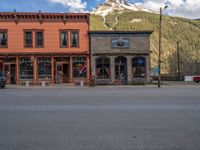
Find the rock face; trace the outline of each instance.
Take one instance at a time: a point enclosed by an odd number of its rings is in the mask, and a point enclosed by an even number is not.
[[[102,4],[101,4],[98,6],[97,7],[92,13],[96,15],[106,16],[108,14],[116,10],[119,11],[129,10],[134,11],[138,11],[153,12],[149,10],[137,5],[134,5],[130,3],[126,0],[108,0],[106,1]]]

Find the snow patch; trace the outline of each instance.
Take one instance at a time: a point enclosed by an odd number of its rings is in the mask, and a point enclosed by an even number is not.
[[[138,11],[151,12],[151,13],[153,12],[140,6],[131,4],[129,3],[125,0],[107,0],[106,2],[98,6],[92,13],[92,14],[104,16],[108,15],[108,14],[113,12],[114,10],[118,10],[120,12],[124,11],[125,9],[127,10],[134,11]]]
[[[142,19],[133,19],[129,22],[133,23],[142,22]]]

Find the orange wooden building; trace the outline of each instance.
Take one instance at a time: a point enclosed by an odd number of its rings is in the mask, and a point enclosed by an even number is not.
[[[88,33],[89,29],[89,14],[85,13],[31,13],[5,12],[1,12],[0,15],[0,70],[6,74],[7,78],[7,83],[14,84],[25,84],[28,80],[30,84],[41,84],[42,81],[53,84],[56,83],[70,83],[80,81],[88,82],[90,77],[89,69],[89,37]]]

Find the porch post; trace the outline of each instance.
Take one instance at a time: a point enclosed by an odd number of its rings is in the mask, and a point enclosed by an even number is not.
[[[150,71],[149,73],[150,69],[150,65],[148,64],[150,64],[150,60],[148,56],[146,56],[145,59],[145,65],[146,69],[145,67],[146,71],[146,80],[149,81],[150,79]]]
[[[70,67],[69,80],[70,83],[72,83],[72,81],[73,79],[72,80],[73,76],[72,78],[73,74],[73,70],[72,65],[73,61],[72,60],[72,56],[70,56],[70,65],[69,63]]]
[[[115,84],[115,57],[113,56],[109,57],[111,58],[111,66],[110,64],[111,68],[111,79],[113,84]]]
[[[131,84],[132,76],[132,57],[131,56],[127,56],[127,70],[128,80],[128,84]]]
[[[16,56],[16,84],[19,85],[20,84],[19,81],[19,58],[20,57]]]
[[[33,56],[34,60],[33,70],[34,78],[33,84],[36,85],[37,83],[37,57],[35,56]]]
[[[87,83],[91,82],[90,81],[90,62],[89,58],[90,60],[89,56],[86,57],[87,61],[87,67],[86,65],[87,70],[87,74],[86,72],[87,76]]]
[[[52,55],[51,60],[51,84],[54,84],[55,82],[54,69],[54,57]]]

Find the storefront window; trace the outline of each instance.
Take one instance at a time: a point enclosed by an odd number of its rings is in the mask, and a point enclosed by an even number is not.
[[[87,67],[85,66],[87,66],[86,61],[86,57],[74,57],[73,60],[73,78],[86,78]]]
[[[19,61],[20,65],[19,63],[20,67],[19,65],[20,69],[20,73],[19,78],[22,79],[33,79],[33,64],[31,58],[20,58],[20,63]]]
[[[51,79],[51,58],[38,58],[38,78],[40,79],[44,79],[48,80]]]
[[[133,78],[145,78],[146,76],[146,62],[145,58],[141,57],[135,57],[137,58],[133,58],[132,61],[132,70]]]
[[[110,79],[110,58],[104,57],[99,57],[101,58],[97,58],[96,61],[96,78],[99,79]]]

